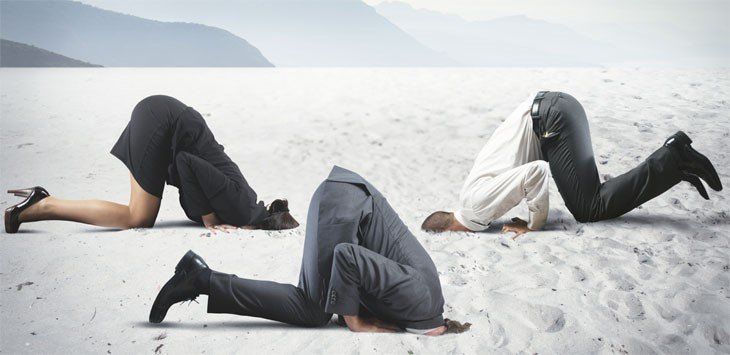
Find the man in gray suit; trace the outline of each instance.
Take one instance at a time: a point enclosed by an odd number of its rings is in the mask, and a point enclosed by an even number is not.
[[[400,329],[419,334],[440,335],[447,331],[446,320],[442,317],[444,301],[436,267],[428,254],[404,224],[379,191],[356,173],[335,166],[328,177],[317,189],[310,203],[299,286],[263,281],[251,280],[210,270],[202,259],[190,250],[179,262],[174,275],[160,291],[151,309],[150,322],[157,323],[162,322],[171,304],[196,298],[200,293],[208,295],[208,313],[228,313],[264,318],[301,326],[316,327],[326,325],[334,313],[344,318],[344,322],[352,331],[391,332]],[[457,332],[469,329],[454,325],[452,331]]]

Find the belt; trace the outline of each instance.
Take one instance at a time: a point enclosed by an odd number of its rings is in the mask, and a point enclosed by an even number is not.
[[[533,129],[536,134],[543,140],[551,138],[556,136],[558,132],[551,132],[545,131],[544,123],[543,121],[541,126],[540,107],[541,103],[545,97],[546,94],[551,91],[539,91],[536,96],[531,107],[531,116],[533,120]]]
[[[533,119],[539,119],[539,109],[541,101],[543,100],[545,96],[550,91],[541,91],[539,92],[538,92],[535,98],[534,98],[531,110],[531,115]]]

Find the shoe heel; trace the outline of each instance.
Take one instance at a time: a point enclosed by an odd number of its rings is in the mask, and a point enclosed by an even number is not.
[[[39,192],[44,194],[46,195],[50,195],[45,188],[39,186],[35,186],[35,187],[16,189],[7,190],[7,193],[12,194],[18,197],[28,197],[35,192]]]
[[[680,144],[684,144],[689,145],[693,142],[687,134],[682,131],[679,131],[673,135],[673,138]]]
[[[176,273],[182,270],[186,270],[194,258],[195,254],[192,250],[189,250],[181,259],[178,263],[175,268]]]
[[[11,221],[11,211],[6,210],[4,214],[4,219],[5,229],[6,233],[11,234],[17,233],[18,229],[19,229],[19,225],[14,225]]]
[[[31,189],[15,189],[13,190],[7,190],[7,193],[12,194],[17,197],[26,197],[30,196],[31,192]]]

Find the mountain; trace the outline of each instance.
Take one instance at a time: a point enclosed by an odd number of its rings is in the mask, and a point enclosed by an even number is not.
[[[246,41],[222,29],[191,23],[175,23],[155,21],[105,10],[77,2],[50,0],[26,1],[4,1],[0,2],[0,33],[6,39],[34,45],[63,55],[106,66],[127,67],[227,67],[250,66],[273,66],[258,50]]]
[[[116,0],[84,0],[84,2],[108,9],[161,20],[199,22],[223,28],[249,40],[264,52],[278,66],[439,66],[458,65],[454,60],[427,47],[376,12],[373,8],[358,0],[209,0],[205,1],[185,0],[174,1],[174,6],[164,1]]]
[[[646,22],[630,23],[603,23],[597,22],[578,24],[573,26],[576,30],[586,34],[597,40],[615,45],[616,51],[615,55],[618,60],[632,64],[671,67],[696,67],[727,68],[730,61],[730,22],[719,24],[712,21],[707,21],[701,25],[689,26],[685,24],[671,23],[667,24]]]
[[[71,58],[33,46],[28,45],[3,39],[0,39],[0,67],[101,67],[98,65],[92,64]]]
[[[523,16],[512,16],[482,21],[468,21],[458,16],[428,10],[416,9],[405,3],[399,2],[384,2],[376,6],[376,11],[428,46],[444,52],[458,61],[467,65],[480,66],[593,66],[612,59],[612,46],[597,42],[565,26]]]

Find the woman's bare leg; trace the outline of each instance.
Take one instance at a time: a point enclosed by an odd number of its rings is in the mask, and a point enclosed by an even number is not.
[[[129,206],[101,200],[64,200],[49,196],[22,212],[19,216],[20,223],[48,220],[63,220],[84,223],[99,226],[124,229],[135,228],[148,228],[153,226],[160,208],[161,199],[144,191],[130,173],[131,191]]]

